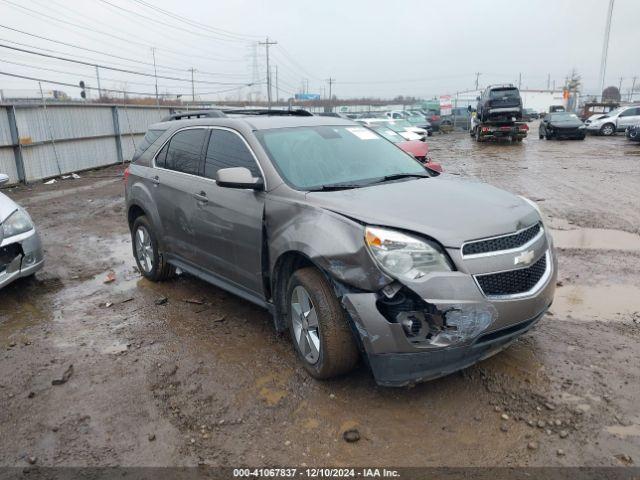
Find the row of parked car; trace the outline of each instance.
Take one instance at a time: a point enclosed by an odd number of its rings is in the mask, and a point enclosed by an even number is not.
[[[547,114],[540,123],[539,132],[539,138],[571,138],[584,139],[587,133],[606,136],[612,136],[619,132],[625,132],[627,137],[633,141],[640,141],[640,106],[632,105],[619,107],[607,113],[593,114],[583,122],[577,114],[568,112],[555,112]]]

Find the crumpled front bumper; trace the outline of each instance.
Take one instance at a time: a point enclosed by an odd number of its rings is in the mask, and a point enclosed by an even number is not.
[[[11,257],[0,263],[0,289],[12,282],[20,278],[29,276],[40,270],[44,265],[44,257],[40,238],[36,230],[33,229],[28,232],[8,238],[4,238],[0,244],[0,249],[4,249],[5,253],[5,257]]]
[[[555,291],[557,275],[557,260],[551,244],[543,246],[549,249],[550,270],[536,291],[528,295],[499,299],[485,296],[478,286],[472,274],[459,271],[431,275],[426,281],[405,286],[444,315],[451,311],[458,311],[470,317],[475,315],[492,316],[488,326],[468,337],[446,344],[438,341],[434,344],[413,342],[408,338],[401,324],[389,321],[377,307],[378,293],[348,293],[342,296],[342,302],[352,319],[368,358],[369,363],[377,383],[386,386],[401,386],[437,378],[467,367],[496,353],[505,348],[516,338],[534,326],[551,305]]]

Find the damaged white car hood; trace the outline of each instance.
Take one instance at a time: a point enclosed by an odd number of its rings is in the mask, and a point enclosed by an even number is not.
[[[437,177],[386,183],[368,187],[330,192],[309,192],[306,199],[317,206],[328,209],[371,225],[394,227],[423,234],[435,239],[446,247],[459,247],[466,241],[509,233],[534,224],[541,220],[537,211],[522,198],[484,183],[461,180],[445,174]]]

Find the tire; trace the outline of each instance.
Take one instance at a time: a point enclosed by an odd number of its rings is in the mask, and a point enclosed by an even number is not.
[[[587,135],[582,135],[577,138],[577,139],[582,141],[585,140],[586,136]]]
[[[543,134],[539,134],[539,138],[540,140],[544,139],[544,135]]]
[[[359,358],[359,353],[345,313],[327,280],[321,272],[312,266],[295,271],[289,281],[287,289],[287,319],[292,341],[297,354],[307,372],[316,379],[327,379],[350,372],[355,366]],[[301,315],[304,311],[304,294],[310,299],[309,310],[306,314]],[[310,346],[315,338],[319,347],[316,351],[316,359]],[[300,308],[295,309],[296,302]],[[317,322],[311,321],[314,316]],[[306,331],[303,325],[306,321]],[[314,335],[314,324],[316,323]]]
[[[480,129],[478,125],[477,127],[476,125],[474,134],[476,142],[481,143],[485,140],[480,136]]]
[[[545,139],[547,140],[551,140],[553,139],[553,135],[552,135],[547,132],[545,132]]]
[[[612,123],[607,123],[600,128],[600,134],[604,136],[611,136],[615,134],[616,132],[615,125],[611,124]]]
[[[157,238],[154,230],[146,216],[137,217],[131,229],[133,253],[139,270],[145,278],[155,282],[164,281],[171,277],[175,272],[175,267],[167,263],[163,255],[159,252]]]

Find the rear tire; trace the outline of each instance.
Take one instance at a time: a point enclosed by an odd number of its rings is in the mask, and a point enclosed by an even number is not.
[[[295,350],[304,367],[311,376],[317,379],[327,379],[350,372],[355,366],[359,358],[359,353],[345,313],[328,281],[320,271],[312,266],[295,271],[289,281],[287,291],[288,324]],[[315,350],[310,344],[317,340]]]
[[[175,274],[175,267],[167,263],[163,255],[159,253],[157,238],[154,230],[146,216],[143,215],[136,218],[131,229],[133,254],[139,270],[145,278],[155,282],[166,280]]]

